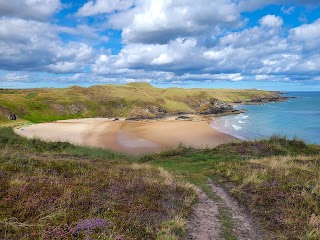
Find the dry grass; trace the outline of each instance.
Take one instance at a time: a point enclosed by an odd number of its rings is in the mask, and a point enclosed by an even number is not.
[[[270,233],[270,238],[275,239],[319,239],[320,215],[320,155],[314,156],[295,156],[271,157],[231,163],[226,162],[217,164],[211,171],[212,176],[216,179],[232,188],[232,193],[236,197],[254,213],[262,219],[266,227]]]
[[[51,144],[38,141],[29,141],[16,136],[8,129],[0,129],[0,239],[158,239],[178,239],[182,237],[185,231],[184,220],[191,210],[191,206],[195,199],[195,192],[179,178],[170,174],[163,169],[145,164],[130,163],[119,160],[115,161],[91,156],[95,156],[95,150],[88,149],[86,156],[79,156],[83,153],[71,154],[77,149],[68,144],[58,143]]]

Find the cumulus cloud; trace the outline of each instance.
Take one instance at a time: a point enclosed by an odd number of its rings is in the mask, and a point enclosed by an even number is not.
[[[62,5],[60,0],[0,0],[0,16],[15,17],[28,19],[45,20],[52,16],[56,12],[61,9]]]
[[[274,28],[281,27],[283,25],[283,21],[281,17],[278,17],[274,15],[267,15],[265,16],[259,21],[262,26],[264,26]]]
[[[288,30],[280,10],[289,14],[293,11],[292,2],[285,0],[201,0],[197,1],[187,0],[89,0],[74,13],[68,15],[68,19],[77,20],[78,27],[68,27],[59,21],[45,21],[62,7],[60,0],[30,0],[0,1],[0,12],[4,17],[0,18],[0,69],[8,71],[1,79],[12,82],[29,81],[31,72],[47,72],[47,79],[64,82],[130,82],[135,81],[180,83],[191,81],[205,82],[216,81],[242,81],[248,79],[260,81],[284,81],[314,79],[320,72],[320,42],[320,20]],[[247,20],[243,15],[272,4],[279,5],[279,16],[268,14],[255,22],[250,22],[250,27],[246,26]],[[121,42],[112,38],[111,28],[121,33]],[[313,1],[293,0],[297,4],[308,4]],[[26,11],[18,11],[18,3],[25,7]],[[121,45],[120,49],[106,49],[115,45]],[[9,71],[21,71],[21,74],[13,73]]]
[[[110,18],[110,23],[116,26],[123,26],[122,36],[125,43],[152,43],[163,44],[180,37],[189,37],[212,31],[223,26],[235,26],[241,23],[240,14],[234,1],[230,0],[199,0],[196,4],[191,0],[164,0],[162,1],[154,0],[148,1],[137,1],[135,8],[120,14],[122,20],[118,21],[119,16],[116,14]]]
[[[290,32],[292,39],[298,41],[302,42],[305,49],[308,50],[315,50],[320,47],[320,43],[319,38],[320,40],[320,18],[313,23],[309,24],[305,24],[303,25],[290,30]]]
[[[92,59],[94,50],[89,46],[83,43],[75,42],[64,43],[59,36],[60,32],[68,29],[52,24],[39,22],[32,20],[26,20],[14,18],[2,18],[0,21],[0,63],[1,69],[8,70],[50,71],[55,72],[58,72],[78,71]]]
[[[197,68],[195,67],[201,68],[201,63],[198,56],[199,50],[197,47],[197,40],[192,38],[179,38],[166,44],[128,44],[116,55],[101,55],[97,60],[93,66],[93,71],[96,73],[107,73],[112,69],[128,68],[135,69],[145,69],[157,71],[161,70],[166,71],[179,71]]]
[[[115,11],[121,11],[126,10],[133,6],[135,0],[91,0],[86,3],[78,10],[77,15],[80,16],[90,16],[107,13],[111,13]]]
[[[92,69],[95,74],[103,76],[123,76],[124,72],[132,76],[139,72],[138,76],[142,77],[141,74],[146,78],[155,81],[159,76],[151,74],[157,72],[168,73],[166,77],[167,81],[187,81],[191,80],[216,81],[224,80],[233,81],[239,81],[257,76],[252,79],[261,80],[266,80],[277,79],[290,80],[290,75],[304,75],[311,71],[319,71],[316,67],[319,62],[319,56],[315,52],[304,56],[302,44],[291,36],[287,38],[283,36],[281,27],[283,23],[282,18],[272,15],[267,15],[259,20],[260,25],[239,31],[226,33],[224,36],[216,40],[214,45],[210,47],[203,45],[195,38],[178,38],[165,44],[130,43],[124,46],[120,53],[115,55],[109,54],[104,54],[99,57],[93,65]],[[294,30],[298,33],[298,28]]]

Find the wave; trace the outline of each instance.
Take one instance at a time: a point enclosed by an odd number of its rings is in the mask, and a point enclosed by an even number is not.
[[[242,140],[248,140],[252,139],[263,138],[264,136],[255,132],[251,131],[245,127],[247,126],[245,124],[242,128],[242,126],[239,126],[239,124],[244,124],[246,123],[245,119],[249,118],[249,116],[247,115],[239,115],[235,116],[227,116],[216,119],[211,123],[211,127],[215,128],[217,130],[235,137]]]
[[[241,130],[243,128],[235,124],[233,124],[232,127],[237,131]]]

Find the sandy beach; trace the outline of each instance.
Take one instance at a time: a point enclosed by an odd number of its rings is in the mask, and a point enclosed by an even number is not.
[[[27,126],[15,130],[17,134],[30,138],[37,138],[48,141],[63,141],[82,146],[96,147],[109,149],[120,152],[131,154],[142,154],[159,152],[163,150],[177,147],[180,143],[197,148],[213,147],[225,143],[239,141],[239,140],[231,136],[221,132],[211,127],[207,121],[203,120],[192,121],[178,120],[170,118],[158,120],[138,121],[113,121],[112,119],[100,118],[90,119],[67,120],[48,123],[44,123]]]

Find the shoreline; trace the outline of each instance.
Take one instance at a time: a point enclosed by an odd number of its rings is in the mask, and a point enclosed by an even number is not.
[[[157,119],[138,121],[120,119],[116,121],[112,118],[100,118],[78,119],[66,120],[48,123],[44,123],[36,124],[15,129],[16,134],[29,138],[38,138],[47,141],[62,141],[71,143],[76,145],[101,148],[110,149],[117,152],[136,155],[153,153],[157,153],[167,149],[172,149],[177,147],[181,144],[197,148],[215,147],[221,144],[241,141],[240,139],[220,131],[212,127],[208,117],[193,115],[192,119],[179,119],[178,116],[174,116],[161,119]]]

